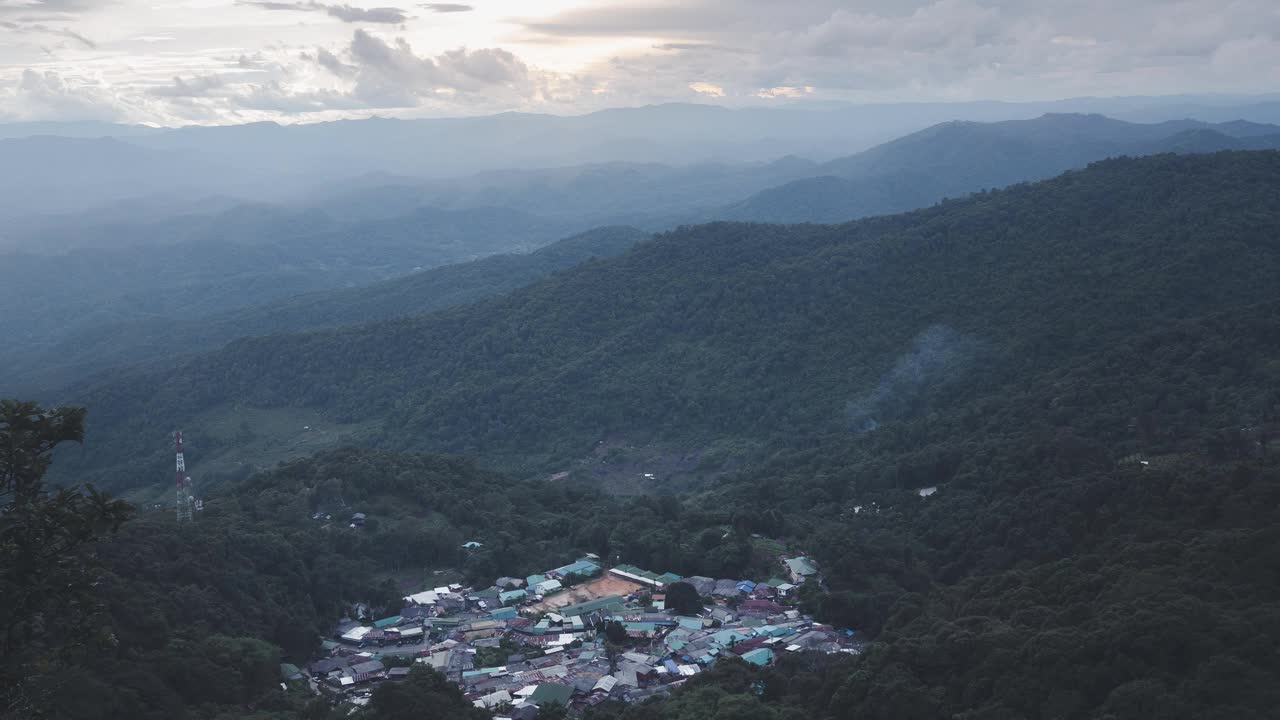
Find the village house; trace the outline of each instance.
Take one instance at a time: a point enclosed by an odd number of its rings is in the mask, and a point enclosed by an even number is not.
[[[401,679],[409,673],[403,666],[387,670],[382,652],[411,643],[424,643],[423,649],[411,652],[415,662],[435,668],[461,687],[470,703],[488,710],[503,709],[503,717],[535,720],[539,705],[562,704],[576,714],[608,700],[634,702],[671,690],[723,658],[737,657],[750,664],[768,665],[787,652],[857,652],[861,648],[853,633],[815,624],[784,600],[784,581],[687,579],[702,595],[721,597],[695,616],[679,616],[663,607],[661,589],[680,577],[625,565],[607,569],[588,557],[525,579],[505,577],[489,588],[438,587],[404,596],[402,612],[367,625],[348,621],[334,629],[337,642],[326,641],[326,656],[310,664],[306,671],[330,693],[353,703],[368,695],[370,684]],[[573,591],[588,599],[560,606],[531,602],[533,593],[543,596],[559,591],[569,578],[582,579]],[[626,649],[613,656],[596,628],[611,621],[620,622],[628,638]],[[611,591],[628,583],[637,589],[622,595],[592,595],[592,581]],[[477,667],[478,657],[491,666]]]
[[[806,557],[799,557],[785,560],[784,562],[788,570],[789,576],[792,582],[798,585],[803,584],[808,577],[816,576],[818,571],[815,565]]]

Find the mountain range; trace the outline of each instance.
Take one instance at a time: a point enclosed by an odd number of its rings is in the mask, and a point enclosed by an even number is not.
[[[591,188],[615,175],[659,202],[662,176],[692,194],[697,184],[668,169],[597,165],[589,169],[492,176],[453,188],[389,175],[287,207],[231,205],[181,222],[156,217],[54,251],[23,254],[1,288],[19,358],[41,323],[70,330],[40,362],[84,377],[45,396],[88,408],[86,440],[54,453],[53,483],[90,482],[136,501],[136,516],[86,554],[84,572],[66,555],[44,574],[3,577],[31,608],[34,663],[5,652],[5,675],[44,693],[61,718],[337,717],[305,682],[280,684],[356,603],[380,617],[399,612],[406,589],[524,575],[586,553],[686,576],[771,578],[783,557],[807,556],[821,572],[784,601],[845,635],[858,653],[781,652],[766,668],[722,657],[664,697],[591,707],[588,720],[723,718],[843,720],[1269,718],[1280,701],[1280,363],[1280,157],[1271,128],[1243,123],[1134,126],[1099,117],[1054,115],[1023,123],[951,123],[820,167],[804,160],[736,167],[737,178],[706,177],[715,194],[775,171],[817,184],[770,208],[764,195],[733,207],[819,218],[869,216],[832,225],[717,221],[666,229],[607,227],[575,235],[564,209],[576,192],[600,209],[614,202]],[[420,667],[404,682],[382,682],[359,717],[479,716],[451,682]],[[8,467],[25,476],[45,465],[22,441],[81,416],[5,406]],[[186,431],[186,463],[206,508],[190,524],[173,521],[173,429]],[[16,540],[67,535],[18,506]],[[89,528],[111,504],[95,491],[80,496]],[[73,310],[121,320],[71,326]],[[48,505],[65,514],[76,495],[52,492]],[[363,528],[322,519],[367,511]],[[523,649],[477,648],[494,663]],[[171,314],[139,323],[155,307]]]
[[[504,467],[548,471],[572,463],[612,437],[680,452],[732,442],[766,446],[796,435],[859,432],[891,421],[912,421],[990,393],[1045,382],[1138,335],[1276,300],[1275,196],[1280,155],[1268,152],[1113,160],[1039,184],[986,193],[920,211],[837,226],[782,226],[718,223],[663,234],[618,257],[576,267],[501,297],[432,314],[323,332],[244,339],[166,370],[134,373],[65,392],[59,399],[89,405],[96,442],[64,467],[118,489],[164,474],[164,434],[178,423],[203,440],[209,457],[236,447],[233,434],[215,430],[216,419],[233,410],[299,410],[348,428],[367,443],[478,455]],[[1244,402],[1232,422],[1248,423]],[[269,428],[249,428],[264,438],[273,436]]]
[[[767,222],[840,222],[869,215],[899,212],[932,204],[946,197],[960,197],[978,190],[1047,178],[1110,156],[1280,148],[1280,126],[1237,121],[1217,124],[1186,120],[1149,124],[1128,123],[1098,115],[1046,115],[1037,119],[989,123],[953,122],[935,126],[863,152],[821,164],[806,178],[765,190],[718,213],[720,217]]]
[[[120,365],[173,363],[195,353],[214,349],[238,338],[282,332],[293,332],[411,316],[500,294],[595,257],[611,257],[625,251],[648,234],[629,227],[603,227],[558,241],[524,254],[501,254],[470,262],[453,264],[406,274],[384,282],[336,290],[305,293],[270,302],[212,314],[178,313],[178,317],[106,318],[90,317],[82,324],[61,327],[61,333],[44,348],[17,345],[0,352],[0,361],[9,370],[3,383],[13,387],[52,389]]]
[[[612,109],[576,116],[507,113],[478,117],[405,120],[376,118],[292,125],[265,122],[231,126],[163,128],[91,123],[0,123],[0,188],[21,201],[0,206],[0,217],[10,220],[36,214],[76,212],[149,196],[154,204],[193,204],[211,196],[231,196],[243,201],[290,202],[332,183],[349,182],[365,174],[380,173],[424,179],[445,179],[488,170],[534,169],[604,163],[717,164],[761,163],[792,154],[824,162],[948,120],[986,122],[1033,118],[1046,113],[1098,113],[1147,123],[1190,117],[1280,122],[1280,105],[1271,97],[1216,97],[1081,98],[1047,102],[910,103],[854,106],[811,104],[769,109],[729,109],[712,105],[674,104]]]
[[[1190,121],[1138,124],[1091,115],[1047,115],[1035,119],[990,123],[956,122],[942,124],[859,153],[820,164],[793,156],[756,164],[669,165],[622,163],[484,173],[449,181],[422,181],[391,175],[368,176],[358,183],[331,185],[295,205],[244,205],[223,198],[219,211],[164,214],[91,212],[55,221],[45,220],[11,224],[8,239],[26,252],[9,252],[0,268],[0,300],[15,311],[0,321],[0,328],[18,340],[0,352],[4,388],[12,392],[47,391],[71,377],[134,362],[162,360],[207,349],[237,337],[289,328],[262,318],[283,315],[276,306],[255,317],[252,308],[308,293],[338,291],[330,300],[306,299],[297,302],[334,309],[350,301],[349,288],[362,287],[360,306],[386,308],[384,315],[333,313],[334,321],[317,321],[318,311],[290,328],[298,330],[356,320],[388,319],[438,305],[428,289],[417,302],[395,278],[419,269],[472,260],[495,253],[525,252],[599,224],[632,224],[649,231],[724,218],[764,222],[833,222],[930,206],[944,198],[1046,177],[1110,156],[1280,147],[1280,127],[1240,121],[1218,124]],[[512,281],[484,286],[513,288],[530,277],[512,266]]]

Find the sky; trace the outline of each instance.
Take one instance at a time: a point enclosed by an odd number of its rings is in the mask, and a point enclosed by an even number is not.
[[[376,115],[400,117],[464,116],[512,110],[566,114],[661,102],[712,102],[733,106],[772,106],[808,102],[868,102],[1056,99],[1065,97],[1199,93],[1269,93],[1280,90],[1280,1],[1268,0],[645,0],[634,2],[563,0],[471,0],[445,3],[339,0],[0,0],[0,121],[46,120],[138,122],[163,125],[236,123],[265,120],[296,122]]]

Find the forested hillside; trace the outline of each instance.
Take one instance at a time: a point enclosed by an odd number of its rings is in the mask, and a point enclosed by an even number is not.
[[[1129,123],[1098,115],[1051,114],[1035,119],[991,123],[947,122],[852,155],[822,164],[808,177],[761,192],[721,211],[718,218],[772,222],[840,222],[866,216],[906,211],[983,190],[1047,178],[1110,157],[1126,155],[1140,156],[1169,152],[1187,153],[1280,148],[1280,126],[1240,122],[1213,124],[1187,120],[1150,124]]]
[[[915,209],[980,190],[1044,178],[1111,156],[1277,147],[1280,127],[1244,122],[1213,124],[1193,121],[1135,124],[1095,115],[1056,115],[998,123],[949,122],[822,165],[793,156],[766,163],[674,165],[607,163],[537,170],[511,170],[440,181],[376,174],[306,194],[299,207],[239,204],[226,197],[182,201],[149,198],[77,216],[31,218],[10,224],[0,236],[0,244],[10,248],[0,269],[0,300],[14,311],[0,329],[15,340],[0,352],[0,390],[27,393],[43,391],[121,363],[172,359],[173,354],[209,350],[234,337],[317,326],[306,322],[291,326],[264,319],[293,317],[315,298],[263,308],[304,294],[364,286],[413,271],[505,252],[526,252],[556,238],[600,224],[635,224],[648,229],[668,229],[679,223],[732,219],[774,222],[832,222]],[[323,325],[390,319],[407,314],[352,298],[370,311],[343,313]]]
[[[184,355],[214,349],[236,338],[406,317],[501,294],[588,259],[618,255],[648,235],[628,227],[604,227],[576,235],[525,254],[503,254],[417,272],[366,286],[302,294],[286,299],[204,317],[187,316],[105,321],[68,332],[42,349],[15,347],[0,357],[7,362],[3,389],[32,393],[115,367],[136,363],[170,362]],[[158,355],[161,348],[171,348],[172,356]]]
[[[0,318],[0,329],[10,341],[0,348],[0,388],[11,392],[28,389],[17,376],[83,359],[72,357],[87,344],[129,333],[121,328],[145,322],[178,324],[307,293],[364,285],[407,274],[417,269],[464,262],[499,253],[527,252],[564,237],[577,229],[521,212],[493,208],[461,210],[418,209],[400,217],[357,223],[338,221],[318,210],[296,211],[274,207],[238,206],[219,213],[141,222],[90,223],[79,232],[57,224],[23,240],[24,250],[0,254],[0,304],[8,310]],[[183,352],[168,339],[141,350],[151,359]],[[67,373],[44,380],[66,380],[97,368],[91,365],[67,368]],[[64,355],[60,343],[72,346]]]
[[[823,432],[860,432],[891,420],[912,420],[997,390],[1009,393],[1121,342],[1183,322],[1276,300],[1278,217],[1273,200],[1280,187],[1280,154],[1227,153],[1108,161],[1048,182],[989,193],[919,212],[834,227],[715,224],[669,232],[617,259],[582,266],[501,298],[418,318],[337,331],[246,340],[163,373],[143,373],[68,392],[60,399],[88,404],[95,441],[63,464],[118,489],[164,477],[166,432],[179,424],[200,436],[200,418],[223,407],[303,407],[321,410],[335,421],[375,424],[374,442],[478,455],[504,466],[555,468],[609,437],[688,448],[729,437],[763,443]],[[204,451],[211,454],[232,444],[208,434]],[[1243,425],[1258,419],[1238,408]]]
[[[482,470],[463,459],[342,450],[294,462],[213,493],[196,523],[178,527],[167,504],[160,509],[142,508],[93,554],[94,606],[79,605],[63,612],[64,625],[95,624],[102,632],[59,638],[75,660],[45,658],[53,667],[27,668],[27,690],[47,693],[56,717],[73,719],[239,717],[238,708],[253,706],[266,717],[327,717],[323,701],[308,707],[309,692],[279,693],[278,663],[284,658],[303,664],[352,602],[365,602],[383,616],[401,609],[401,582],[415,586],[460,580],[487,584],[501,574],[521,575],[585,552],[621,553],[634,560],[710,576],[749,572],[754,559],[750,537],[741,527],[728,536],[721,525],[734,521],[729,511],[685,509],[675,497],[616,499],[574,484],[517,481]],[[354,511],[369,515],[364,528],[349,528],[346,521]],[[13,680],[14,666],[0,661],[0,677]],[[482,539],[482,550],[466,550],[462,543]]]
[[[801,591],[804,608],[874,641],[864,654],[830,662],[800,652],[764,669],[723,660],[665,700],[589,710],[588,719],[658,720],[715,717],[923,720],[1259,719],[1273,716],[1280,679],[1280,292],[1279,153],[1259,152],[1110,160],[1044,183],[988,193],[923,211],[834,227],[715,224],[665,234],[617,258],[588,263],[503,297],[422,317],[346,330],[246,340],[175,369],[82,390],[90,410],[87,449],[61,455],[61,477],[104,478],[123,488],[167,476],[167,461],[128,461],[178,422],[194,437],[192,414],[225,404],[303,406],[377,424],[384,443],[465,451],[487,464],[558,466],[608,436],[656,447],[732,441],[759,448],[738,467],[680,496],[611,498],[578,478],[519,481],[460,460],[351,450],[330,452],[209,491],[207,515],[184,536],[160,513],[145,513],[98,550],[117,647],[68,669],[92,680],[74,718],[160,710],[178,717],[246,716],[326,718],[327,709],[273,693],[268,670],[281,651],[303,652],[313,627],[347,600],[383,601],[382,576],[447,569],[466,576],[531,571],[546,557],[590,551],[684,574],[755,574],[752,533],[778,539],[818,560],[826,585]],[[358,536],[311,518],[360,509],[372,520]],[[463,537],[485,543],[476,554],[460,552]]]

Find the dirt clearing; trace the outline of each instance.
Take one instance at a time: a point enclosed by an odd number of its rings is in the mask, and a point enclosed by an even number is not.
[[[607,573],[601,577],[572,587],[566,591],[557,593],[532,606],[532,609],[538,612],[553,612],[558,609],[570,605],[575,605],[602,597],[613,595],[624,596],[647,587],[647,586]]]

